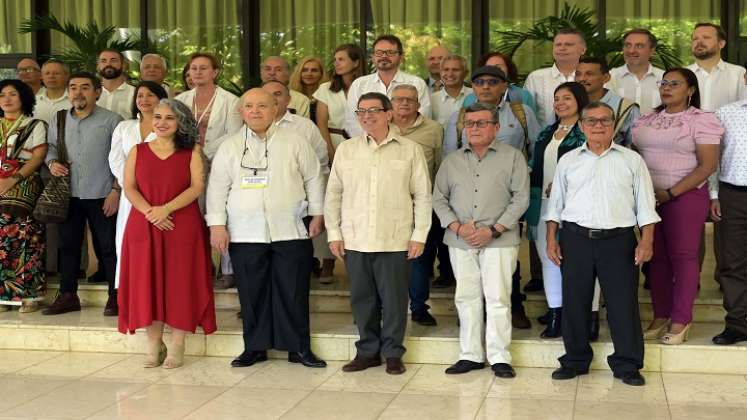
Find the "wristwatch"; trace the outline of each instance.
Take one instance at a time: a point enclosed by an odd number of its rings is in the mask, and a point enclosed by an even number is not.
[[[501,232],[500,232],[496,229],[494,225],[490,225],[489,228],[490,229],[492,238],[495,239],[499,238],[501,236]]]

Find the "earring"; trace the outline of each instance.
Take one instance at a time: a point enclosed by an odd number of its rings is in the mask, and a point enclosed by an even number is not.
[[[690,95],[688,96],[687,107],[689,108],[690,106],[692,95]]]

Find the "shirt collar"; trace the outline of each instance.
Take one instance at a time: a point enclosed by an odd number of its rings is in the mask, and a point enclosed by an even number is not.
[[[628,76],[628,75],[632,76],[637,77],[633,72],[631,72],[627,64],[626,64],[622,66],[623,71],[622,76]],[[654,68],[650,61],[647,70],[644,75],[644,78],[650,75],[656,76],[654,72]]]
[[[578,148],[580,154],[584,153],[584,152],[592,154],[593,156],[600,157],[604,156],[608,153],[613,150],[617,151],[621,151],[623,147],[617,144],[613,140],[610,147],[606,150],[600,155],[598,156],[591,151],[588,147],[588,142],[584,142],[582,146]]]
[[[493,150],[491,151],[497,152],[497,143],[498,143],[497,139],[494,139],[488,147],[488,151]],[[468,141],[467,142],[464,148],[464,150],[465,154],[468,151],[473,154],[472,148]]]
[[[260,142],[264,140],[251,129],[248,125],[244,124],[244,132],[245,138],[249,138]],[[276,131],[277,129],[277,124],[272,124],[266,132],[266,140],[270,141],[269,140]]]
[[[378,146],[379,147],[386,145],[388,143],[393,141],[400,142],[400,141],[397,137],[397,136],[392,127],[390,127],[388,133],[386,137]],[[365,135],[366,143],[370,145],[371,143],[376,144],[376,141],[372,138],[374,137],[369,136],[367,132]]]
[[[462,85],[461,89],[456,97],[451,97],[447,92],[445,87],[440,90],[439,92],[443,92],[442,94],[441,101],[444,102],[451,98],[452,99],[458,100],[467,95],[466,91],[467,87],[463,85]]]
[[[396,82],[401,84],[407,82],[403,79],[402,72],[398,69],[393,78],[392,77],[392,82]],[[377,82],[382,83],[383,85],[383,81],[381,79],[378,71],[376,71],[375,75]]]
[[[726,65],[724,61],[721,58],[714,68],[720,70],[724,70]],[[696,68],[696,72],[699,71],[706,72],[704,73],[709,73],[704,68],[700,66],[700,64],[696,62],[695,64]]]
[[[128,88],[128,84],[126,81],[121,84],[113,91],[109,91],[105,88],[102,85],[102,90],[107,92],[111,93],[119,91],[123,91],[127,89]]]
[[[561,78],[565,80],[566,76],[562,73],[560,71],[555,62],[551,68],[551,74],[552,78],[556,79]],[[571,74],[571,78],[575,77],[573,76],[575,75]]]
[[[285,114],[280,119],[276,121],[276,125],[278,125],[282,122],[286,122],[290,123],[294,122],[294,117],[292,113],[288,110],[286,110]]]

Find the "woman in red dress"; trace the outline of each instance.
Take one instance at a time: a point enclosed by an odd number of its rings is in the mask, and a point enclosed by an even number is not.
[[[215,311],[211,277],[211,262],[208,245],[207,228],[196,201],[205,189],[203,157],[198,143],[197,125],[188,107],[175,100],[162,99],[154,111],[153,126],[157,139],[149,143],[141,143],[131,150],[126,162],[124,180],[124,192],[134,207],[128,219],[123,240],[119,295],[119,332],[134,333],[136,329],[145,327],[147,331],[148,345],[144,367],[174,368],[182,366],[185,334],[196,330],[199,325],[206,335],[216,331]],[[170,343],[167,347],[163,340],[164,323],[172,330]]]

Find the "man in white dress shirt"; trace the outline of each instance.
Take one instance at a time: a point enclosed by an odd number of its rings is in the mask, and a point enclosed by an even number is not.
[[[146,81],[152,81],[162,86],[166,91],[170,99],[173,95],[173,90],[168,85],[164,84],[168,69],[166,61],[164,57],[158,54],[150,53],[151,54],[146,54],[141,58],[140,67],[140,72],[141,80]]]
[[[708,111],[714,111],[724,105],[743,99],[747,99],[747,87],[744,82],[745,69],[740,66],[728,63],[721,59],[721,52],[726,46],[726,33],[720,26],[712,23],[697,23],[693,32],[691,40],[691,49],[696,62],[686,67],[694,72],[697,77],[701,95],[701,109]]]
[[[49,60],[42,65],[42,78],[45,88],[36,95],[36,105],[34,109],[34,117],[45,121],[49,123],[54,115],[61,110],[70,108],[70,103],[67,92],[67,83],[69,75],[69,69],[64,63],[54,60]]]
[[[286,86],[288,86],[290,78],[290,67],[287,61],[278,56],[270,56],[263,61],[260,67],[260,77],[263,83],[274,80],[280,82]],[[292,109],[295,114],[308,118],[310,115],[310,99],[303,94],[294,90],[290,90],[291,102],[290,100],[289,109]]]
[[[638,301],[638,265],[650,260],[653,254],[654,224],[662,219],[656,214],[653,187],[647,167],[639,154],[613,142],[614,110],[604,102],[592,102],[581,113],[581,126],[587,140],[584,145],[564,155],[558,162],[547,212],[547,257],[561,267],[563,279],[563,340],[566,354],[559,358],[561,367],[553,372],[552,379],[564,380],[588,373],[593,354],[589,341],[590,309],[597,277],[606,300],[609,326],[615,352],[606,358],[616,378],[629,385],[640,386],[646,383],[638,371],[643,367],[644,347]],[[641,240],[638,244],[634,230],[636,226],[641,228]]]
[[[441,63],[445,57],[449,56],[450,54],[449,50],[444,46],[438,45],[429,50],[426,56],[426,62],[429,74],[429,77],[425,81],[429,89],[429,93],[433,93],[439,91],[443,88],[444,84],[442,80],[441,67]]]
[[[565,82],[574,81],[576,67],[580,58],[586,51],[586,42],[582,33],[575,29],[561,29],[555,36],[553,42],[553,55],[554,63],[552,67],[535,70],[528,75],[524,86],[534,97],[537,108],[537,118],[541,128],[543,128],[554,121],[553,101],[555,88]]]
[[[126,60],[123,54],[117,50],[113,49],[104,49],[99,54],[97,60],[97,70],[98,74],[102,79],[102,87],[101,94],[97,102],[97,105],[116,113],[126,119],[132,119],[132,102],[134,97],[135,87],[127,83],[126,66]]]
[[[35,95],[39,94],[40,92],[44,90],[42,85],[41,72],[38,62],[31,58],[23,58],[16,64],[16,73],[19,79],[30,87]]]
[[[228,250],[233,265],[242,312],[244,351],[230,364],[234,367],[243,367],[267,360],[267,349],[288,350],[288,361],[310,367],[325,367],[326,363],[315,356],[310,347],[309,306],[309,280],[311,273],[312,244],[310,239],[323,231],[324,185],[317,156],[309,144],[294,131],[276,126],[277,103],[273,96],[261,89],[251,89],[241,98],[241,112],[245,125],[221,144],[212,162],[207,193],[207,223],[210,227],[211,245],[222,253]]]
[[[419,113],[427,118],[431,118],[431,105],[428,88],[425,82],[420,77],[398,70],[403,59],[403,46],[401,40],[393,35],[381,35],[374,41],[372,58],[376,71],[372,74],[358,78],[351,84],[347,98],[347,110],[344,127],[346,132],[352,137],[362,135],[363,131],[354,113],[358,106],[358,100],[364,93],[375,92],[381,93],[391,98],[391,94],[395,86],[402,84],[409,84],[415,86],[419,94],[418,100],[420,104]]]
[[[433,119],[440,123],[445,129],[450,117],[456,112],[460,110],[466,97],[473,92],[472,88],[465,86],[464,81],[467,74],[467,62],[464,57],[457,55],[449,55],[442,60],[440,66],[440,76],[443,83],[443,88],[431,94],[431,100]]]
[[[639,105],[642,114],[649,113],[661,103],[657,82],[662,79],[664,70],[655,67],[651,64],[650,60],[655,51],[658,40],[648,29],[636,28],[625,33],[623,40],[623,56],[625,64],[610,70],[611,80],[605,87],[614,91],[619,95]]]

